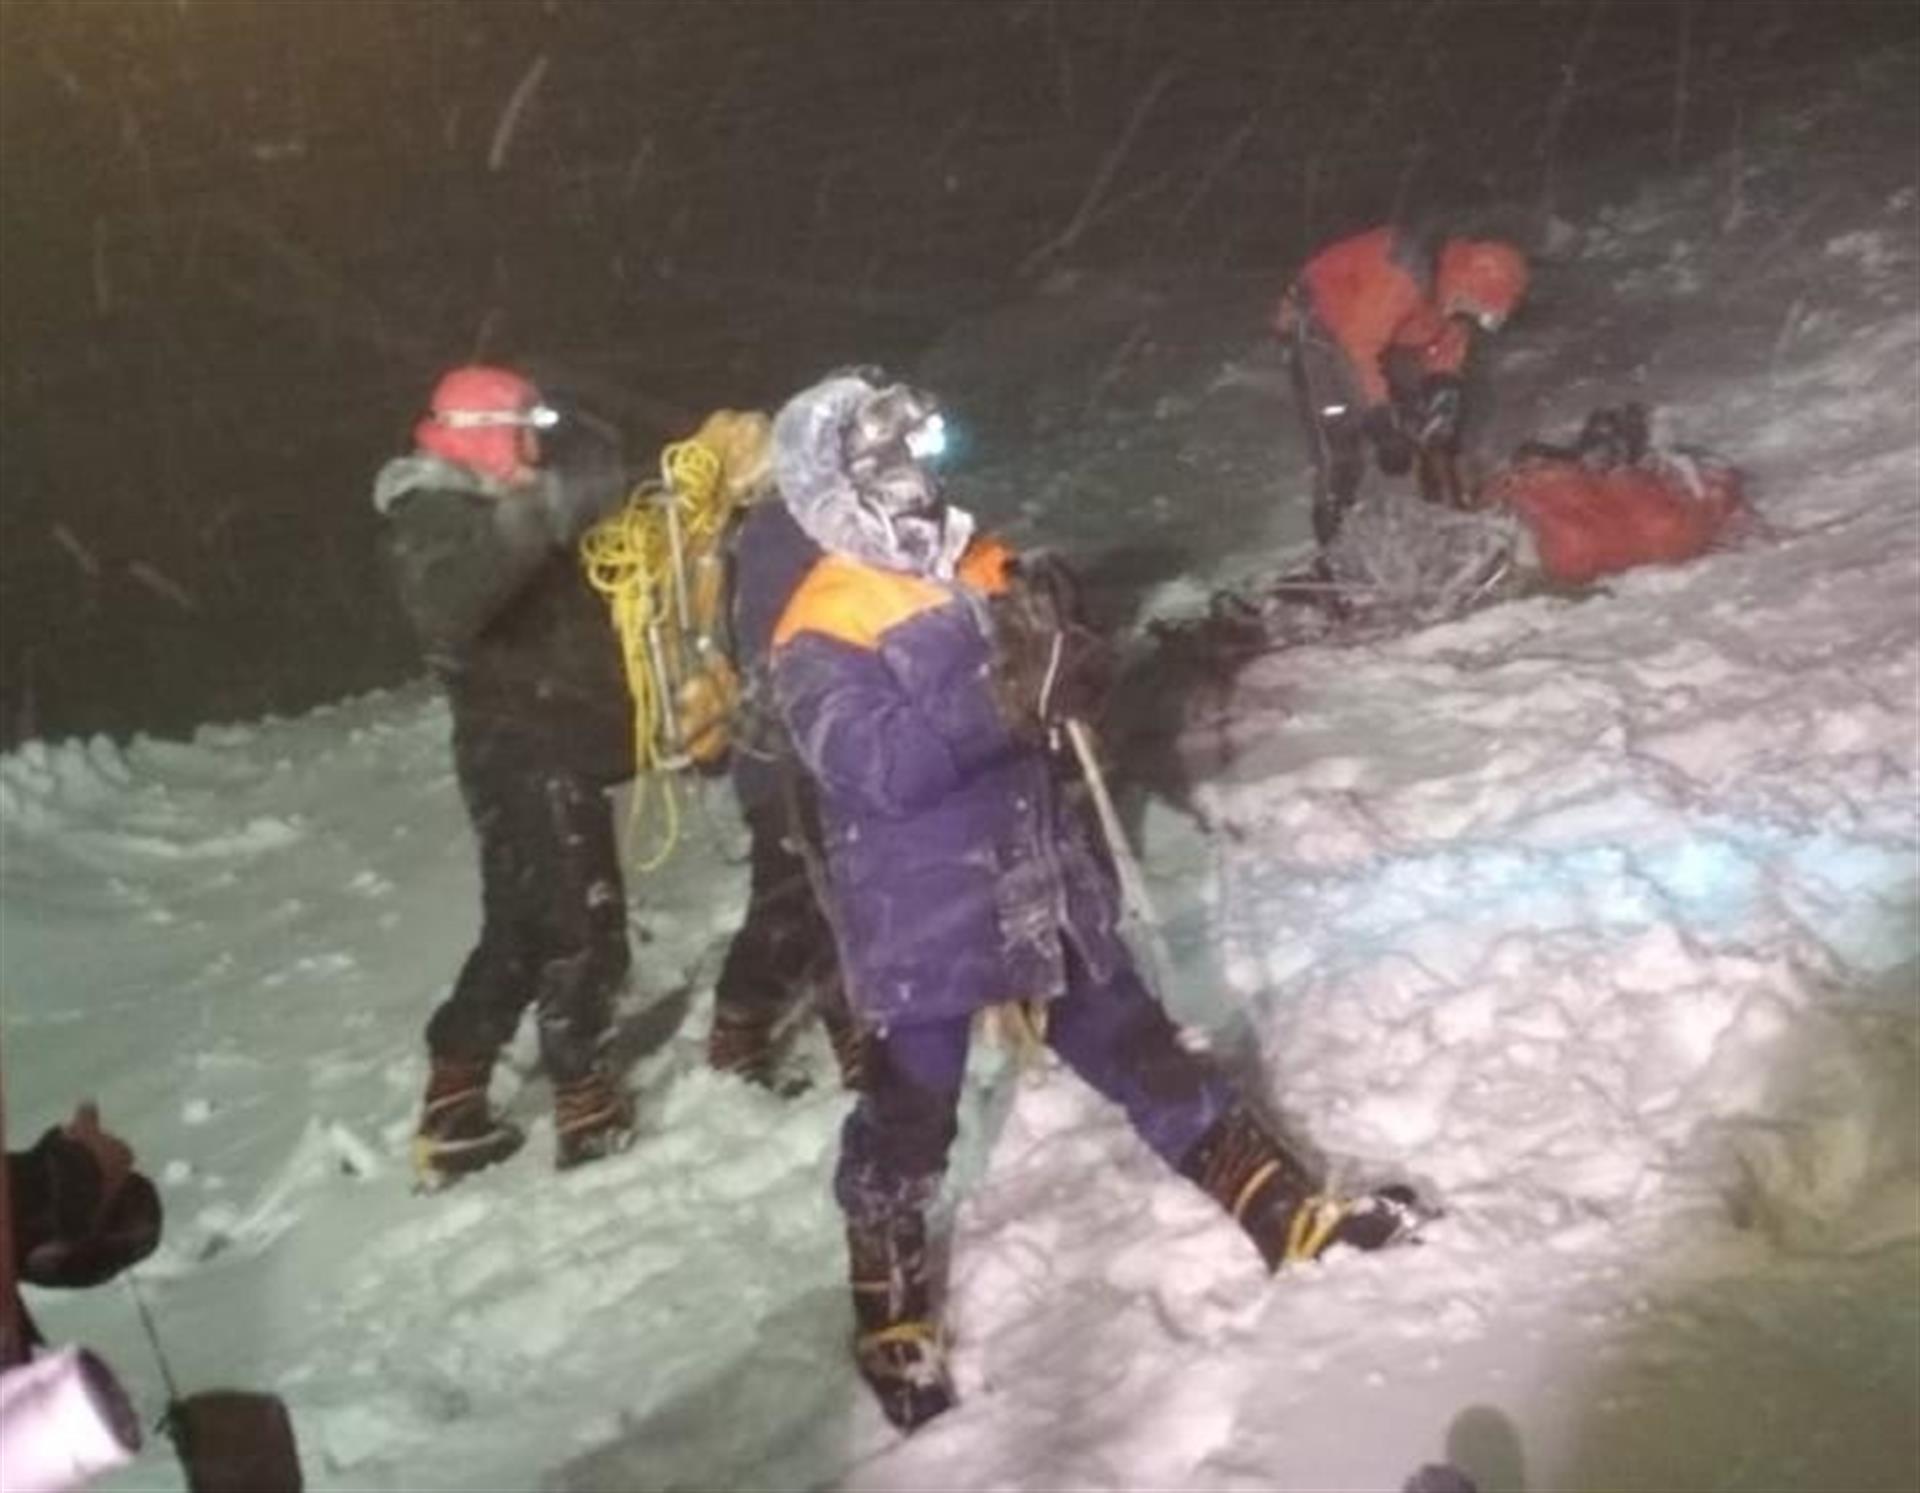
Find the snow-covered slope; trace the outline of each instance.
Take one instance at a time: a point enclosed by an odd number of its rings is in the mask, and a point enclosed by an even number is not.
[[[830,1170],[843,1099],[824,1084],[785,1103],[705,1073],[699,1059],[718,949],[743,909],[742,834],[723,794],[705,799],[670,867],[633,885],[638,974],[623,1028],[646,1134],[628,1156],[560,1177],[546,1167],[545,1085],[519,1053],[531,1147],[508,1166],[432,1199],[410,1195],[403,1156],[423,1067],[418,1030],[474,931],[476,883],[434,696],[415,689],[172,741],[34,743],[0,760],[0,963],[10,1135],[18,1145],[92,1094],[163,1187],[169,1237],[138,1277],[181,1384],[271,1387],[293,1408],[311,1488],[1395,1488],[1417,1464],[1450,1456],[1489,1489],[1909,1489],[1920,1483],[1920,269],[1914,141],[1875,98],[1912,78],[1909,59],[1853,94],[1766,124],[1738,171],[1664,183],[1563,225],[1570,235],[1498,362],[1508,432],[1562,434],[1592,405],[1636,396],[1749,470],[1766,525],[1729,553],[1620,579],[1593,597],[1513,602],[1411,635],[1292,648],[1241,668],[1180,793],[1145,805],[1139,843],[1172,951],[1167,1001],[1340,1171],[1413,1175],[1448,1205],[1420,1250],[1342,1259],[1269,1283],[1236,1233],[1068,1075],[979,1050],[955,1175],[950,1310],[963,1405],[907,1442],[889,1432],[852,1378]],[[980,498],[1017,532],[1182,558],[1142,611],[1175,612],[1222,579],[1278,567],[1304,527],[1288,412],[1259,384],[1254,328],[1139,415],[982,464]],[[104,1351],[150,1410],[165,1392],[123,1287],[33,1301],[50,1332]],[[109,1486],[176,1489],[180,1474],[158,1446]]]

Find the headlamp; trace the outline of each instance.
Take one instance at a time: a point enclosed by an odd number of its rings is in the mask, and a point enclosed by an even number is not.
[[[923,461],[938,457],[946,451],[948,446],[948,435],[944,416],[935,412],[906,434],[905,443],[909,455],[916,461]]]
[[[433,415],[436,422],[453,429],[470,429],[508,427],[547,430],[557,426],[562,418],[559,411],[543,403],[521,411],[501,410],[444,410]]]

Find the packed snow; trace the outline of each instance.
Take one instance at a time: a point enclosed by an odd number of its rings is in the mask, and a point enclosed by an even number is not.
[[[1737,170],[1669,180],[1563,220],[1532,309],[1500,343],[1501,437],[1568,435],[1589,407],[1634,397],[1747,471],[1760,521],[1699,562],[1623,575],[1590,595],[1507,601],[1433,626],[1306,642],[1246,662],[1129,814],[1161,929],[1141,943],[1169,1006],[1342,1178],[1410,1177],[1446,1207],[1417,1250],[1330,1259],[1270,1281],[1237,1231],[1070,1074],[978,1046],[951,1186],[948,1312],[961,1405],[909,1439],[889,1429],[852,1373],[839,1223],[827,1190],[845,1100],[817,1031],[801,1038],[811,1089],[784,1100],[705,1071],[701,1054],[718,957],[744,908],[744,834],[723,787],[697,789],[673,860],[630,886],[637,970],[620,1025],[643,1136],[625,1156],[560,1175],[530,1039],[495,1087],[533,1136],[513,1162],[433,1197],[412,1192],[405,1154],[425,1067],[420,1032],[476,929],[477,875],[446,749],[446,710],[425,684],[175,740],[31,742],[0,760],[0,944],[9,1136],[19,1146],[91,1095],[163,1189],[168,1236],[134,1276],[180,1388],[259,1387],[286,1398],[311,1489],[1396,1489],[1419,1464],[1449,1460],[1493,1489],[1913,1489],[1920,1479],[1920,257],[1912,139],[1862,140],[1842,99],[1761,128]],[[1256,314],[1198,357],[1166,358],[1167,388],[1017,451],[981,452],[966,496],[1016,539],[1178,556],[1133,619],[1192,612],[1214,585],[1283,570],[1303,553],[1305,468]],[[167,1393],[126,1284],[30,1300],[51,1337],[97,1348],[153,1414]],[[103,1487],[174,1490],[183,1479],[159,1436]],[[1844,158],[1851,175],[1804,210],[1798,187]]]

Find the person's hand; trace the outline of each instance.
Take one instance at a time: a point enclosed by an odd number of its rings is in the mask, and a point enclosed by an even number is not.
[[[716,650],[697,663],[693,672],[679,684],[675,697],[678,731],[684,752],[697,768],[717,770],[724,765],[731,738],[730,730],[740,694],[738,679],[729,661]]]
[[[96,1223],[108,1214],[134,1170],[134,1154],[129,1144],[102,1126],[97,1104],[90,1100],[78,1104],[73,1116],[62,1128],[63,1135],[84,1149],[98,1167],[100,1175],[99,1204],[96,1214]]]
[[[1037,550],[1015,556],[1009,564],[1009,585],[1029,597],[1033,606],[1046,609],[1054,626],[1086,622],[1082,581],[1072,565],[1055,550]]]
[[[1048,728],[1070,718],[1093,721],[1104,709],[1115,675],[1113,652],[1104,637],[1078,619],[1078,585],[1069,567],[1055,556],[1023,558],[1013,569],[1008,590],[990,601],[994,649],[993,683],[1003,718],[1016,738],[1039,740]]]
[[[44,1202],[38,1207],[32,1227],[16,1240],[23,1278],[36,1285],[71,1289],[96,1284],[150,1254],[160,1239],[163,1209],[155,1186],[136,1169],[132,1146],[102,1125],[96,1103],[84,1101],[65,1124],[48,1130],[28,1155],[35,1159]]]
[[[1464,391],[1460,378],[1450,375],[1434,375],[1425,380],[1420,388],[1414,438],[1420,447],[1437,450],[1454,450],[1458,445],[1464,410]]]
[[[1415,454],[1414,445],[1403,431],[1392,405],[1383,404],[1368,410],[1363,421],[1363,430],[1374,449],[1377,464],[1382,473],[1391,476],[1402,476],[1412,469]]]

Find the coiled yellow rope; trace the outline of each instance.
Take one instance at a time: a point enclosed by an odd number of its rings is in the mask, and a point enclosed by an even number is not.
[[[639,485],[621,510],[591,527],[581,539],[580,556],[587,579],[607,602],[634,705],[636,770],[627,827],[631,855],[655,792],[666,818],[657,847],[636,863],[641,872],[653,871],[670,857],[678,841],[681,821],[679,794],[671,775],[690,763],[681,738],[675,693],[704,662],[698,655],[711,647],[716,617],[696,614],[697,600],[711,609],[717,602],[694,596],[695,568],[720,564],[719,548],[738,494],[723,481],[723,456],[697,437],[669,445],[661,453],[660,480]]]

